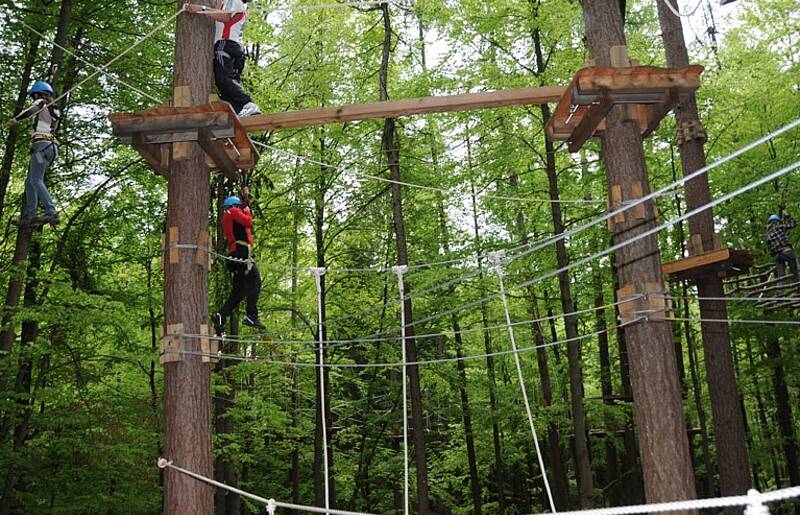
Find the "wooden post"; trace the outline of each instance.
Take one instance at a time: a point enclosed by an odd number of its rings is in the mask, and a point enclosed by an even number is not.
[[[210,367],[198,355],[180,354],[181,359],[165,363],[165,457],[180,466],[208,477],[212,477],[210,389]],[[167,220],[169,246],[179,243],[196,243],[196,235],[208,232],[209,172],[202,149],[195,143],[175,143],[172,149],[169,174]],[[204,17],[184,13],[177,17],[174,81],[176,95],[175,102],[196,105],[206,102],[213,82],[210,53],[212,46],[212,24]],[[200,334],[202,325],[207,324],[208,269],[197,265],[194,251],[177,249],[177,262],[165,263],[165,321],[167,325],[182,324],[185,333]],[[172,470],[165,470],[164,512],[168,514],[213,514],[213,488]],[[201,352],[200,339],[181,338],[182,349],[194,352]],[[210,0],[202,0],[203,4],[210,5]]]
[[[646,319],[633,323],[625,328],[635,410],[635,419],[638,430],[646,499],[651,502],[694,498],[696,495],[671,329],[669,322]],[[620,185],[623,202],[650,190],[638,122],[627,117],[625,106],[616,106],[609,113],[601,142],[609,187]],[[616,0],[588,0],[582,3],[588,46],[593,59],[602,67],[610,64],[612,47],[626,44],[619,4]],[[657,237],[653,235],[616,251],[615,259],[620,285],[630,285],[637,293],[645,293],[655,282],[663,287],[660,256]],[[637,220],[631,211],[625,212],[625,221],[613,223],[614,243],[623,242],[655,226],[654,202],[650,201],[645,204],[646,221]],[[642,191],[633,191],[633,181],[639,181]],[[620,55],[615,50],[615,60]]]
[[[701,327],[704,350],[706,371],[712,410],[720,481],[720,495],[725,496],[744,495],[751,487],[750,470],[746,441],[744,414],[736,382],[728,323],[703,323]],[[698,116],[696,100],[694,93],[684,93],[679,95],[676,123],[679,130],[678,146],[684,175],[693,173],[706,165],[703,145],[706,137]],[[657,2],[658,12],[667,61],[670,66],[682,66],[689,61],[683,35],[681,20],[662,2]],[[692,240],[699,240],[700,252],[706,252],[721,247],[718,236],[714,231],[713,211],[708,209],[688,219]],[[685,184],[686,209],[691,210],[710,202],[711,198],[707,175],[703,174]],[[707,274],[697,280],[699,297],[720,298],[725,295],[721,279],[715,274]],[[718,300],[699,300],[701,319],[728,320],[726,302]],[[732,509],[725,513],[742,512]]]

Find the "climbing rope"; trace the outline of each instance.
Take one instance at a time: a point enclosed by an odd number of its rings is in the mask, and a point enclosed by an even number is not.
[[[223,489],[263,504],[266,506],[270,513],[275,513],[275,509],[280,507],[285,509],[316,513],[320,513],[332,515],[373,515],[365,512],[357,512],[301,505],[277,501],[273,499],[267,499],[234,487],[225,484],[175,465],[172,461],[164,458],[159,458],[157,463],[160,469],[168,468],[176,471],[215,487]]]
[[[400,340],[402,360],[402,385],[403,407],[403,443],[404,465],[404,514],[409,515],[409,469],[408,446],[408,418],[407,395],[407,356],[406,327],[405,294],[403,275],[408,270],[406,266],[402,265],[393,267],[393,271],[397,275],[400,304],[401,336]]]

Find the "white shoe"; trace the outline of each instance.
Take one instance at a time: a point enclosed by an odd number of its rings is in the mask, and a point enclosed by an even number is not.
[[[239,117],[244,117],[248,116],[257,115],[261,113],[260,109],[254,102],[249,102],[243,106],[241,110],[238,114]]]

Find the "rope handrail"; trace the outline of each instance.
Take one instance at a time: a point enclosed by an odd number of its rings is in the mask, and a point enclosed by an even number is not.
[[[605,329],[569,338],[513,350],[497,351],[491,353],[425,360],[419,360],[411,362],[355,363],[326,363],[322,366],[326,368],[358,369],[363,368],[395,368],[414,365],[423,366],[474,360],[529,352],[541,348],[546,348],[561,345],[575,341],[583,341],[646,319],[643,315],[626,322],[610,326]],[[293,367],[314,368],[320,366],[316,363],[304,362],[295,362],[267,359],[257,356],[245,356],[229,354],[192,351],[184,349],[170,352],[186,355],[211,357],[233,361],[256,362],[272,365]]]
[[[275,508],[279,507],[287,509],[334,515],[374,515],[366,512],[357,512],[341,510],[330,508],[323,508],[312,506],[308,506],[282,502],[271,499],[267,499],[234,487],[230,486],[184,468],[174,465],[173,461],[160,457],[157,463],[159,468],[169,468],[212,486],[232,492],[263,504],[270,509],[270,513],[274,513]]]
[[[631,515],[677,511],[684,511],[741,506],[747,506],[746,514],[753,515],[768,512],[763,504],[800,497],[800,485],[768,492],[762,493],[754,489],[749,490],[746,495],[678,501],[647,504],[609,508],[589,509],[589,510],[561,512],[561,515]],[[748,508],[757,508],[752,511]]]

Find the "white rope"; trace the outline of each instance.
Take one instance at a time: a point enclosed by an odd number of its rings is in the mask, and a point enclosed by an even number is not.
[[[96,70],[112,80],[120,83],[135,92],[157,103],[161,103],[162,100],[145,92],[115,76],[96,66],[91,62],[71,50],[60,45],[53,40],[51,44],[60,49]],[[17,21],[28,30],[48,41],[49,38],[28,24],[21,18],[15,21]]]
[[[552,513],[556,513],[556,509],[549,482],[539,443],[528,396],[520,359],[516,344],[514,331],[511,325],[511,321],[503,278],[504,274],[503,263],[503,254],[499,252],[491,255],[490,258],[494,263],[494,269],[498,278],[500,290],[500,294],[502,301],[510,339],[522,394],[530,427],[532,434],[545,488]]]
[[[555,314],[528,320],[514,322],[510,325],[515,327],[559,319],[568,316],[575,316],[611,308],[640,299],[644,295],[637,295],[600,306],[582,309],[562,314]],[[348,344],[359,343],[375,343],[398,339],[398,336],[387,336],[382,338],[374,337],[332,340],[328,339],[325,348],[333,348]],[[189,333],[185,333],[180,336],[194,339],[207,338],[214,340],[237,342],[241,344],[254,343],[262,343],[264,338],[254,338],[231,336],[220,337]],[[463,329],[459,331],[462,335],[507,328],[509,324],[497,324],[499,325],[483,326],[467,329]],[[414,337],[417,339],[452,337],[453,331],[419,334]],[[293,344],[302,345],[317,344],[317,340],[291,340],[271,339],[272,343]]]
[[[159,468],[170,468],[184,474],[194,478],[209,485],[229,491],[263,504],[269,509],[271,505],[273,510],[278,507],[293,510],[303,511],[315,513],[323,513],[331,515],[374,515],[366,512],[357,512],[333,509],[326,509],[313,506],[307,506],[277,501],[273,499],[267,499],[225,484],[175,465],[174,466],[173,462],[162,457],[158,459],[158,464]]]
[[[255,144],[269,150],[278,152],[293,158],[302,160],[312,164],[323,166],[329,169],[341,171],[342,172],[350,170],[353,174],[365,178],[398,185],[435,192],[439,192],[452,195],[454,193],[465,196],[471,195],[460,191],[454,188],[448,189],[395,180],[351,169],[359,163],[348,165],[333,165],[274,146],[255,141]],[[605,200],[563,199],[554,200],[550,199],[506,196],[487,194],[481,196],[487,198],[507,201],[524,202],[547,203],[584,204],[606,204]]]
[[[406,337],[406,327],[405,296],[403,276],[407,270],[407,266],[399,265],[392,268],[398,279],[398,287],[400,302],[401,328],[402,368],[402,385],[403,407],[403,443],[404,465],[404,514],[408,515],[409,511],[409,468],[408,445],[408,419],[407,396],[407,360]]]
[[[769,513],[759,510],[764,509],[763,503],[770,503],[800,497],[800,485],[777,490],[771,492],[761,493],[754,489],[748,490],[747,495],[691,500],[669,502],[607,508],[594,509],[579,511],[562,512],[562,515],[630,515],[677,511],[692,511],[697,510],[738,506],[752,506],[756,508],[756,513],[745,511],[747,515],[759,513]]]
[[[728,297],[709,297],[677,296],[672,296],[668,295],[664,298],[674,299],[689,300],[705,301],[703,300],[714,301],[759,302],[800,302],[800,297],[735,297],[736,296]]]
[[[355,1],[309,5],[296,5],[267,8],[254,7],[246,10],[247,14],[261,14],[265,16],[275,12],[288,11],[309,11],[331,9],[346,7],[361,7],[378,5],[382,4],[395,5],[402,5],[402,2],[395,0],[363,0],[359,1]],[[205,9],[197,13],[209,15],[218,14],[235,14],[243,11],[240,10],[236,11],[229,11],[218,9]]]
[[[514,350],[497,351],[489,353],[449,358],[443,358],[427,360],[421,360],[404,363],[408,366],[416,365],[421,366],[451,363],[495,357],[528,352],[537,349],[550,347],[593,338],[616,329],[632,324],[645,319],[645,317],[636,317],[632,320],[612,326],[602,330],[566,339]],[[234,361],[251,361],[286,367],[291,366],[310,368],[320,367],[318,363],[304,362],[296,362],[266,359],[256,356],[244,356],[219,353],[210,353],[186,350],[182,350],[175,353],[187,355],[213,357]],[[403,366],[403,362],[391,362],[389,363],[326,363],[321,366],[328,368],[355,369],[370,368],[399,368]]]
[[[132,50],[151,37],[159,31],[165,26],[175,20],[185,9],[185,3],[176,13],[168,17],[152,30],[134,42],[134,43],[117,55],[104,65],[96,69],[97,70],[85,78],[53,100],[52,103],[55,103],[99,74],[104,72],[108,67]]]
[[[326,396],[324,366],[323,327],[323,315],[322,294],[321,279],[325,272],[325,268],[319,267],[308,270],[314,276],[317,291],[318,319],[318,334],[319,348],[318,346],[319,360],[320,402],[322,438],[323,454],[324,493],[326,513],[329,513],[330,504],[329,479],[328,449],[327,440],[328,437],[326,415]]]

